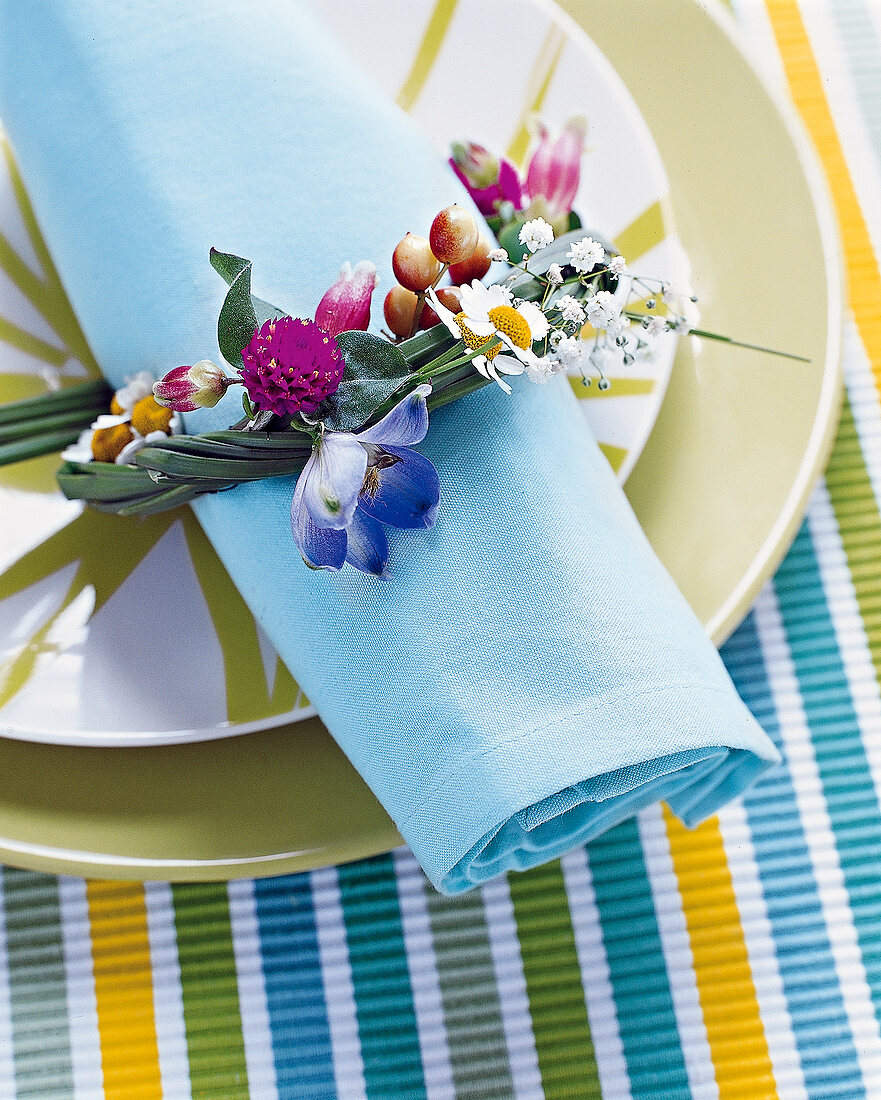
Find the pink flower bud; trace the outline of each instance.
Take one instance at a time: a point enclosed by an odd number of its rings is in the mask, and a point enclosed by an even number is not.
[[[153,385],[153,395],[158,404],[182,412],[190,412],[202,407],[214,407],[223,396],[227,388],[234,380],[227,377],[222,368],[208,360],[202,360],[191,366],[179,366],[170,371],[159,381]]]
[[[497,215],[500,203],[511,202],[515,211],[522,207],[522,189],[517,170],[506,160],[497,158],[482,146],[472,143],[452,143],[452,156],[449,162],[455,173],[466,188],[481,213],[490,216]]]
[[[588,124],[583,117],[578,116],[569,120],[558,137],[552,140],[546,127],[539,125],[539,145],[532,157],[527,173],[526,190],[532,200],[543,197],[552,216],[571,211],[579,185],[581,161]]]
[[[347,261],[341,269],[338,279],[322,297],[315,314],[315,321],[328,335],[335,337],[341,332],[353,330],[367,330],[370,320],[370,310],[372,294],[379,280],[373,263],[362,260],[353,269]]]

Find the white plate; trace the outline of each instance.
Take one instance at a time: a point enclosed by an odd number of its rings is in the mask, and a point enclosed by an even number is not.
[[[0,471],[0,734],[17,739],[81,746],[155,745],[212,739],[286,723],[315,714],[251,617],[188,509],[141,521],[99,515],[64,500],[53,488],[54,458]],[[345,4],[315,3],[338,38],[412,114],[442,152],[455,140],[473,140],[523,163],[529,139],[523,123],[533,110],[554,130],[575,114],[585,114],[590,124],[577,207],[584,221],[617,242],[636,271],[681,280],[685,265],[666,210],[668,181],[647,126],[619,77],[587,36],[538,0],[516,0],[501,7],[492,0],[459,0],[446,34],[438,34],[434,0],[386,0],[382,21],[370,0],[348,0]],[[0,401],[39,392],[53,372],[68,380],[95,368],[51,269],[8,165],[0,180],[0,227],[27,268],[40,274],[49,290],[36,291],[0,256],[0,339],[4,340]],[[637,460],[660,409],[673,361],[675,341],[671,336],[652,356],[615,375],[605,395],[592,386],[582,404],[595,433],[623,481]],[[495,57],[500,71],[486,73]]]

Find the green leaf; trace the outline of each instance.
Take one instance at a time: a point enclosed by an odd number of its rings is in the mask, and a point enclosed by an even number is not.
[[[222,355],[230,365],[237,369],[243,367],[242,351],[251,340],[256,329],[268,320],[284,316],[284,311],[251,293],[252,262],[232,254],[221,253],[212,248],[210,254],[210,262],[229,285],[229,290],[223,304],[218,321],[218,341]]]
[[[582,223],[580,218],[574,210],[570,211],[568,227],[569,232],[582,228]]]
[[[327,428],[334,431],[351,431],[365,423],[375,409],[383,403],[412,373],[401,351],[387,341],[362,331],[349,331],[338,335],[337,340],[346,363],[343,379],[336,393],[326,400],[319,410],[319,415],[325,422]]]
[[[519,241],[519,233],[523,223],[515,221],[506,225],[499,234],[499,244],[508,254],[511,263],[519,263],[527,253],[526,246]]]

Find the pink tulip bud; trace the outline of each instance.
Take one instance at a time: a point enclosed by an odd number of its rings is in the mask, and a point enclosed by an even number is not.
[[[481,213],[490,216],[498,214],[500,203],[511,202],[515,211],[522,207],[522,189],[517,170],[506,160],[497,158],[482,146],[472,143],[453,143],[451,147],[452,156],[449,162],[455,173],[466,188]]]
[[[379,280],[373,262],[361,260],[353,269],[348,261],[342,266],[338,279],[322,297],[315,314],[315,323],[329,335],[335,337],[341,332],[353,330],[367,330],[370,320],[370,310],[372,294]]]
[[[578,116],[569,120],[558,137],[552,140],[545,125],[539,127],[539,145],[532,157],[527,173],[526,188],[531,200],[543,197],[552,215],[571,211],[579,185],[581,161],[587,129],[587,122],[583,117]]]
[[[159,381],[153,384],[153,395],[158,404],[182,412],[190,412],[202,407],[213,407],[220,401],[227,389],[235,380],[227,377],[222,368],[208,360],[202,360],[191,366],[179,366],[170,371]]]

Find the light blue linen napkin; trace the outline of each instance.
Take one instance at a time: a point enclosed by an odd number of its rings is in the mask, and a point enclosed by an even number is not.
[[[500,873],[547,861],[662,798],[690,825],[739,794],[778,754],[737,696],[712,645],[647,543],[563,379],[542,387],[520,378],[511,398],[492,387],[435,414],[423,451],[439,468],[443,496],[436,528],[426,533],[391,532],[391,582],[382,582],[353,571],[312,573],[301,564],[289,527],[292,478],[254,483],[197,501],[196,513],[243,595],[340,744],[388,810],[433,882],[445,892],[458,892]],[[406,119],[337,53],[311,15],[292,0],[243,4],[238,0],[34,0],[0,5],[0,105],[47,240],[96,356],[113,384],[144,368],[156,373],[209,356],[219,360],[214,327],[224,288],[207,263],[211,245],[254,259],[257,293],[308,317],[344,260],[374,259],[390,287],[387,258],[404,231],[425,232],[436,210],[464,198],[453,176]],[[193,432],[238,419],[235,397],[189,419]]]

